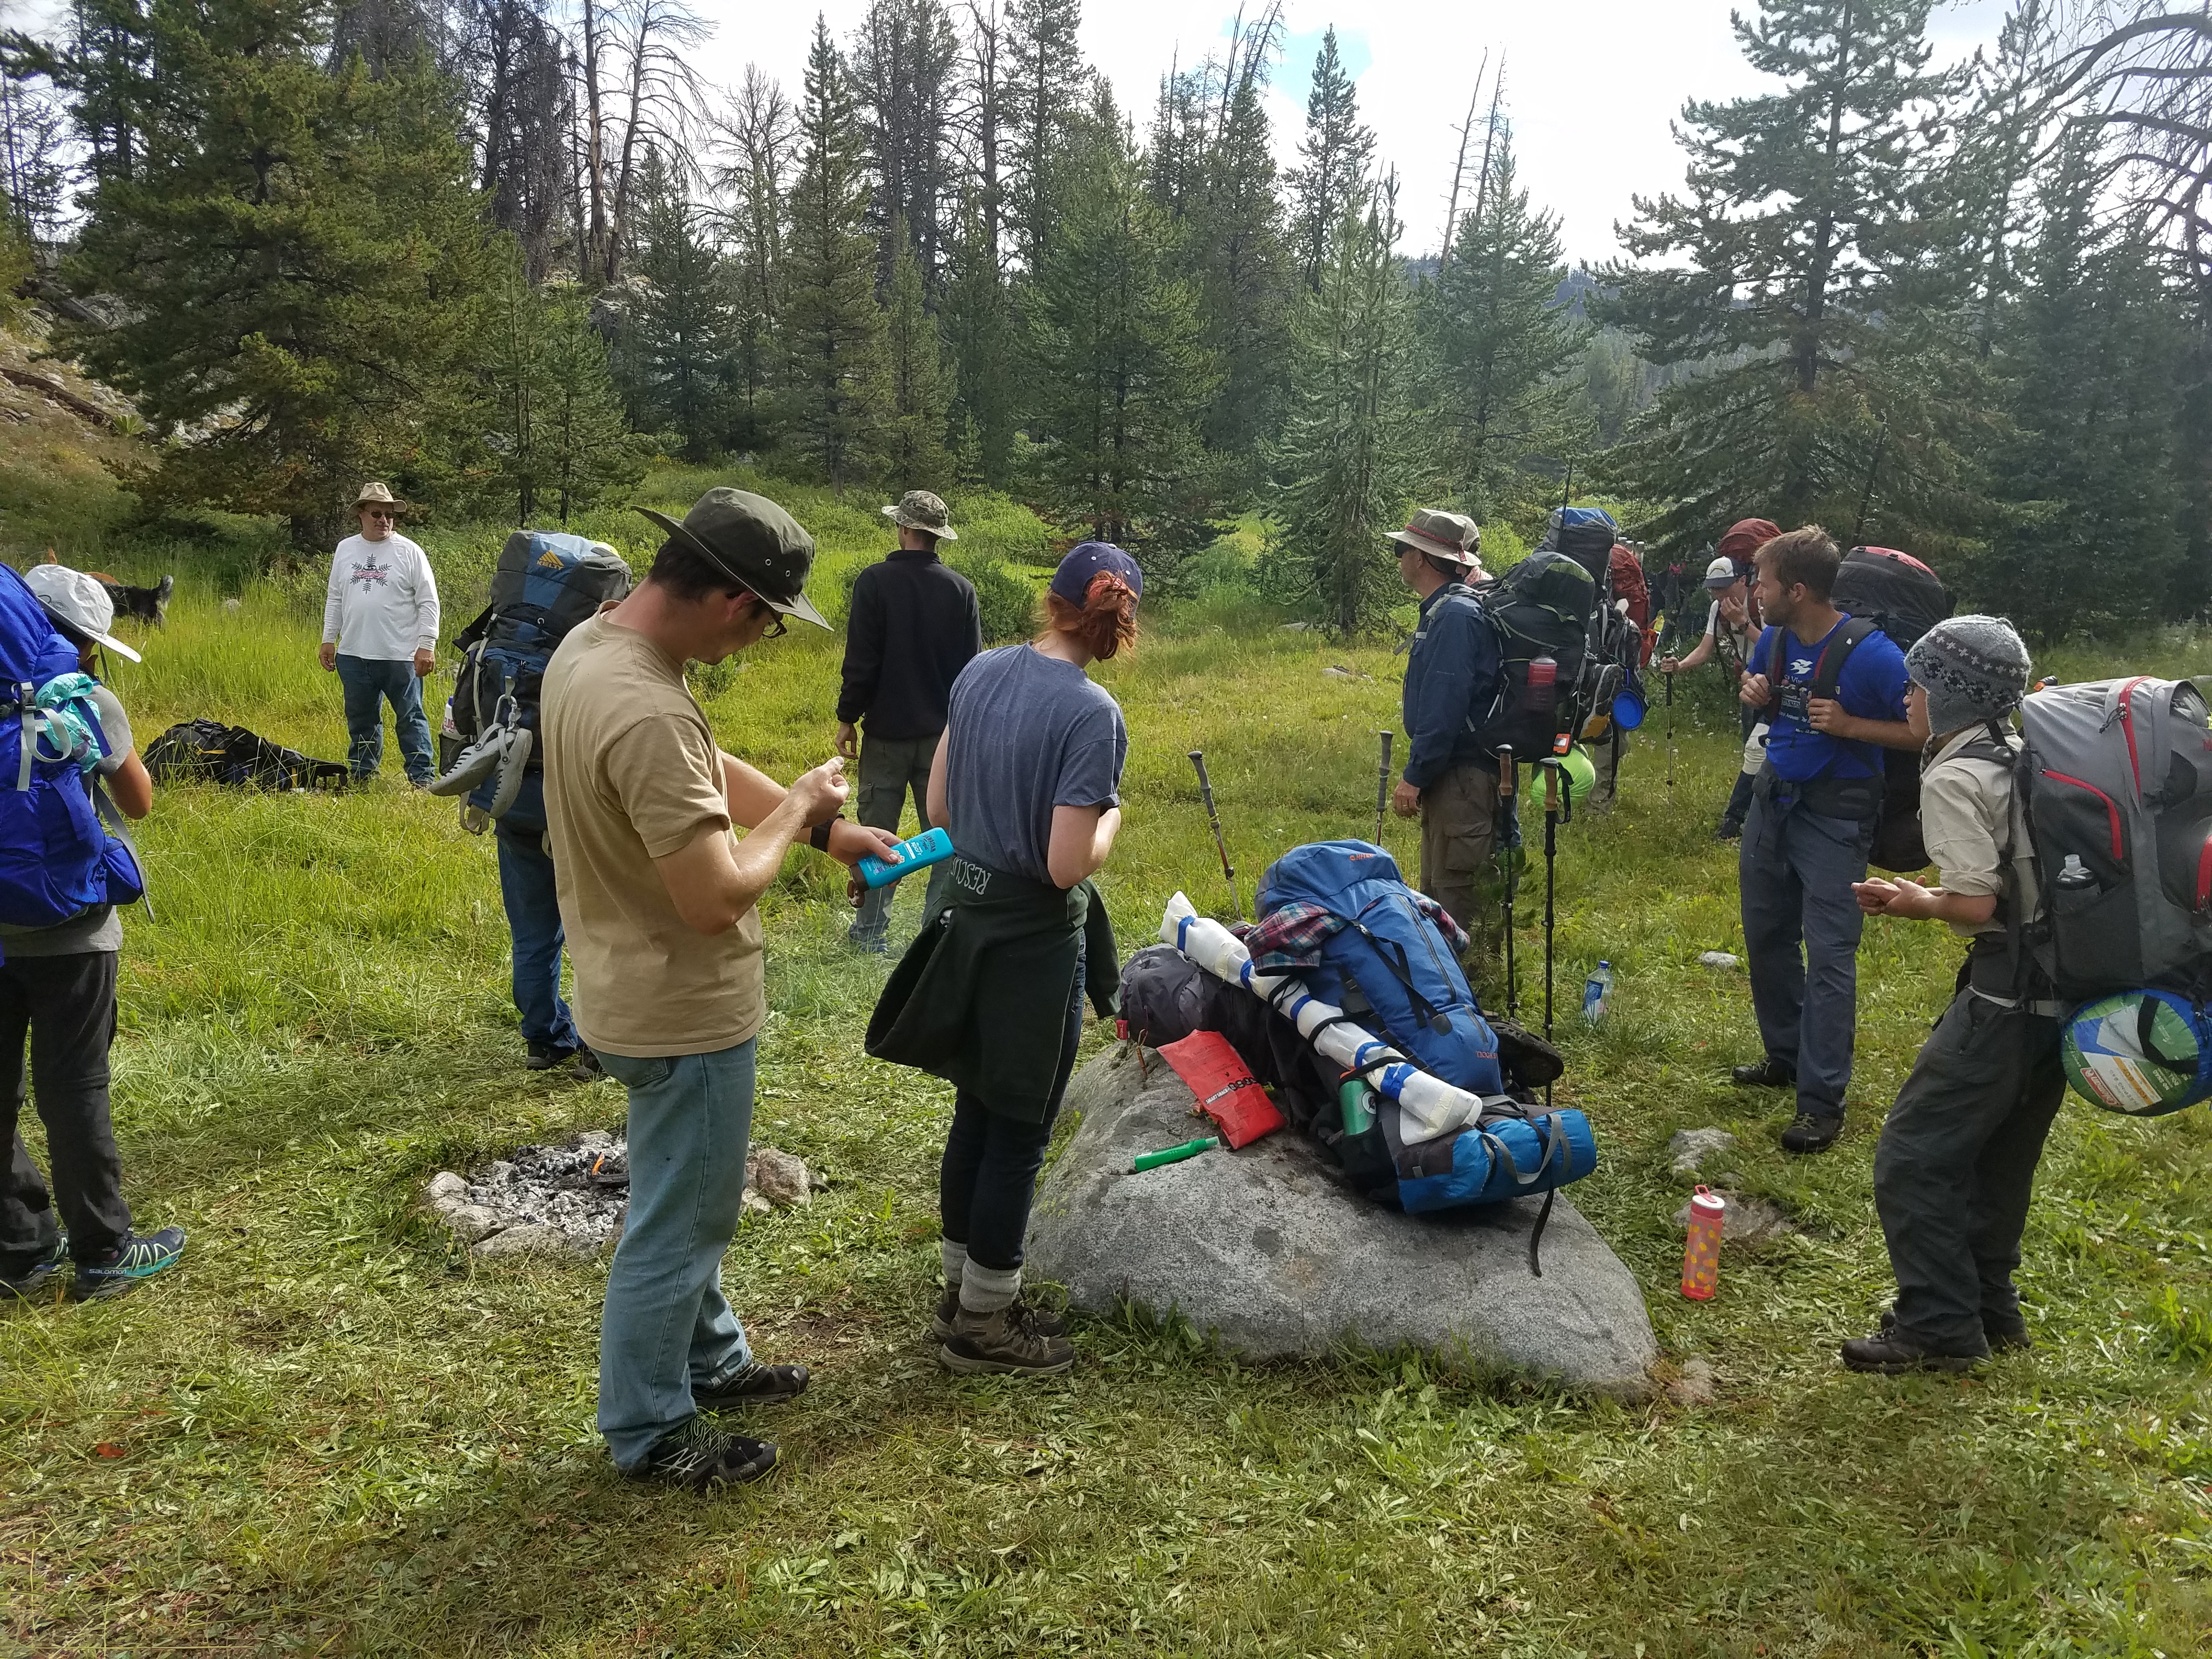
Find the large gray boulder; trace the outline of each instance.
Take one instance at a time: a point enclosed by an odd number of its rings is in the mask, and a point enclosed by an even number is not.
[[[1372,1204],[1350,1190],[1312,1144],[1287,1127],[1234,1153],[1220,1147],[1181,1163],[1133,1175],[1132,1156],[1206,1133],[1190,1091],[1157,1054],[1121,1042],[1092,1060],[1072,1081],[1066,1103],[1083,1121],[1041,1183],[1026,1245],[1030,1276],[1065,1285],[1076,1308],[1105,1313],[1121,1297],[1164,1315],[1172,1310],[1236,1352],[1253,1358],[1324,1355],[1345,1338],[1384,1351],[1409,1346],[1462,1361],[1607,1394],[1642,1395],[1658,1347],[1635,1279],[1563,1194],[1540,1241],[1541,1279],[1530,1275],[1526,1247],[1541,1200],[1527,1199],[1484,1212],[1413,1217]]]

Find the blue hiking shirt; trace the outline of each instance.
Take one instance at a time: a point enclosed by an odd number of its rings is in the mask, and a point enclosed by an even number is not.
[[[1765,754],[1779,778],[1799,783],[1818,778],[1860,779],[1881,775],[1883,750],[1872,744],[1838,738],[1811,729],[1801,711],[1806,697],[1784,695],[1782,711],[1771,720]],[[1877,631],[1862,641],[1845,660],[1838,683],[1837,699],[1847,713],[1860,719],[1902,722],[1908,681],[1902,651],[1886,635]],[[1784,638],[1784,680],[1802,690],[1810,686],[1818,657],[1829,635],[1808,645],[1792,634]],[[1748,665],[1754,673],[1770,672],[1778,628],[1765,628]]]
[[[1409,744],[1403,780],[1418,789],[1428,787],[1456,765],[1491,757],[1468,721],[1487,713],[1498,693],[1504,665],[1497,634],[1472,593],[1452,583],[1424,599],[1409,653],[1402,693],[1402,722]]]

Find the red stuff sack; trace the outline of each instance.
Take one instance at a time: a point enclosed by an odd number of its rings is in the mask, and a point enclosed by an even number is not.
[[[1218,1125],[1230,1148],[1240,1148],[1282,1127],[1285,1121],[1233,1046],[1217,1031],[1199,1030],[1158,1050],[1181,1079],[1194,1092],[1200,1110]]]

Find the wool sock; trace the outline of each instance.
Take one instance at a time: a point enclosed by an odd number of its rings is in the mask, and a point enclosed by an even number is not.
[[[967,1261],[967,1252],[965,1245],[947,1240],[940,1240],[940,1255],[944,1283],[947,1286],[957,1291],[962,1284]]]
[[[963,1310],[982,1313],[996,1312],[1008,1307],[1018,1295],[1021,1279],[1021,1267],[994,1270],[971,1260],[966,1263],[960,1285],[960,1303]]]

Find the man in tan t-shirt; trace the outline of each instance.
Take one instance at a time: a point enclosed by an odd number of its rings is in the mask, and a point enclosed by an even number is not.
[[[848,787],[834,757],[785,788],[719,747],[683,676],[687,660],[713,663],[783,629],[787,615],[826,626],[801,592],[814,544],[783,510],[759,495],[720,488],[703,495],[682,522],[647,511],[669,533],[645,580],[629,597],[573,629],[553,656],[542,686],[539,726],[560,908],[575,975],[574,1020],[587,1045],[628,1091],[629,1211],[611,1268],[602,1319],[599,1425],[623,1472],[696,1486],[757,1478],[775,1466],[775,1447],[720,1427],[699,1413],[792,1398],[807,1385],[805,1366],[757,1364],[720,1285],[720,1264],[739,1218],[754,1089],[756,1036],[765,1017],[762,928],[756,905],[799,839],[848,864],[896,844],[888,834],[837,820]]]

